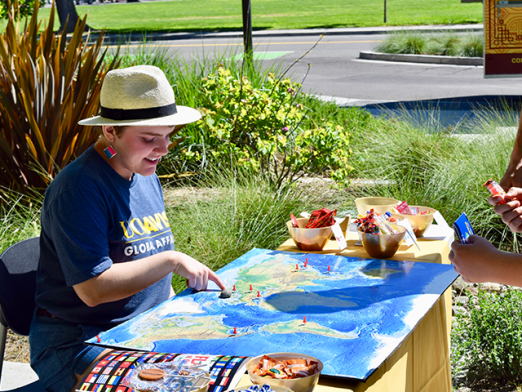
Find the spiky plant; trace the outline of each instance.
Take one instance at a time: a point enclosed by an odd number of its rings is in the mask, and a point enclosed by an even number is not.
[[[103,62],[108,48],[103,49],[103,31],[94,44],[88,44],[88,37],[82,36],[86,23],[86,18],[79,20],[69,38],[65,32],[53,33],[55,9],[53,5],[47,27],[39,34],[41,22],[37,22],[39,5],[37,0],[31,19],[22,25],[14,7],[10,9],[6,30],[0,37],[0,188],[7,188],[24,194],[44,189],[60,169],[71,161],[96,140],[97,134],[92,128],[79,126],[77,121],[97,114],[102,80],[108,71],[119,66],[119,56],[115,55],[111,63]]]

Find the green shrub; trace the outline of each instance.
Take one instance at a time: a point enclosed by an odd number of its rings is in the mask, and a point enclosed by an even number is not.
[[[436,55],[466,57],[483,57],[483,37],[481,33],[470,32],[462,34],[458,34],[450,32],[442,33],[426,33],[418,32],[400,31],[388,34],[384,41],[374,48],[378,52],[396,54],[413,54]]]
[[[206,152],[215,162],[232,160],[243,167],[260,172],[277,188],[288,182],[292,183],[305,173],[322,175],[325,170],[329,170],[331,178],[339,184],[346,185],[350,166],[349,134],[345,128],[330,121],[309,128],[311,121],[304,122],[309,110],[296,99],[301,86],[288,79],[279,79],[272,73],[268,74],[262,87],[255,87],[245,76],[233,75],[230,70],[220,67],[216,71],[203,79],[202,92],[199,103],[204,114],[202,122]],[[186,160],[202,160],[202,151],[184,151]]]
[[[483,36],[480,34],[474,33],[470,33],[463,36],[458,42],[454,49],[453,56],[466,57],[483,57],[483,47],[484,49]]]
[[[118,65],[117,61],[104,65],[103,33],[94,45],[88,45],[82,36],[87,19],[80,21],[70,38],[65,32],[55,35],[52,29],[55,11],[53,7],[48,27],[39,35],[38,10],[36,8],[24,31],[11,13],[5,32],[0,35],[0,61],[9,65],[0,68],[0,188],[8,189],[27,194],[37,189],[44,189],[59,170],[80,154],[97,139],[97,133],[90,128],[77,125],[79,120],[97,114],[101,82],[106,72]]]
[[[438,55],[451,56],[459,40],[458,36],[454,33],[448,33],[436,34],[432,34],[426,35],[426,48],[423,54],[432,55]]]
[[[400,31],[388,35],[386,39],[375,48],[376,52],[399,54],[419,54],[423,53],[426,42],[426,36],[418,33],[406,31]]]
[[[522,292],[515,289],[509,289],[504,293],[490,293],[480,289],[476,298],[467,293],[469,297],[477,299],[477,305],[471,308],[469,316],[463,313],[457,314],[458,326],[453,329],[451,340],[452,344],[451,351],[452,360],[454,364],[453,375],[455,383],[463,382],[470,385],[488,380],[489,383],[497,383],[501,385],[519,385],[522,381],[522,314],[521,310],[522,302]]]
[[[7,0],[0,0],[0,19],[8,19],[8,15],[10,11],[15,13],[17,18],[24,18],[28,16],[32,15],[34,8],[36,7],[40,8],[44,6],[44,1],[41,2],[33,0],[13,0],[15,1]]]

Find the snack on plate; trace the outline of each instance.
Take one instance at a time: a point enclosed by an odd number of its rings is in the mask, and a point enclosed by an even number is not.
[[[280,360],[272,358],[266,355],[264,355],[261,359],[256,367],[252,372],[259,376],[280,379],[292,379],[306,377],[314,374],[318,372],[318,362],[306,359],[297,358],[293,359]]]
[[[203,388],[207,387],[211,379],[208,373],[202,370],[197,366],[187,363],[174,364],[173,362],[165,362],[161,363],[144,363],[129,371],[120,384],[131,388],[135,391],[146,392],[185,392],[198,391]]]
[[[167,374],[164,370],[156,368],[149,368],[141,370],[138,374],[138,377],[143,380],[150,381],[156,381],[161,379]]]

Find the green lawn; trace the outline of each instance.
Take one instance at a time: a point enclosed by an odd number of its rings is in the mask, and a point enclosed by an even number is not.
[[[462,3],[458,0],[387,0],[387,24],[383,23],[383,0],[331,0],[327,1],[307,0],[251,0],[253,30],[276,29],[292,29],[383,26],[476,23],[482,23],[483,12],[481,3]],[[242,15],[241,0],[173,0],[142,3],[118,4],[110,4],[102,6],[78,6],[77,10],[80,15],[88,14],[88,24],[93,28],[117,32],[140,31],[209,31],[242,30]],[[41,16],[48,19],[50,8],[40,10]]]

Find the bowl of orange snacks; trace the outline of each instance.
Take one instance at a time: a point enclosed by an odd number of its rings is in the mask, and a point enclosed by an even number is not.
[[[261,385],[266,384],[273,386],[280,386],[288,388],[296,392],[312,392],[317,384],[321,372],[323,368],[322,362],[311,356],[295,353],[273,353],[255,357],[251,359],[247,365],[248,374],[252,383]]]

